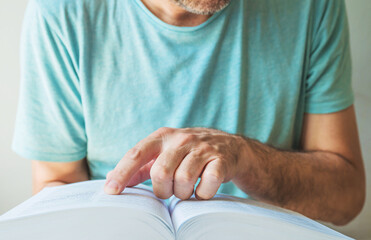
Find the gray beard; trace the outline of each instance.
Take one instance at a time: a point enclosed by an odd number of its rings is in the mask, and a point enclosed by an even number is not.
[[[187,11],[195,14],[204,15],[211,15],[223,9],[228,6],[231,0],[171,0],[174,2],[179,6],[186,10]]]

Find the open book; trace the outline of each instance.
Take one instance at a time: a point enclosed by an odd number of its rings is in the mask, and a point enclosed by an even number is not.
[[[166,201],[157,198],[148,186],[142,185],[125,189],[121,195],[108,195],[103,192],[104,179],[46,188],[39,193],[0,217],[0,239],[14,240],[18,239],[57,240],[75,239],[82,240],[115,239],[119,240],[128,239],[213,239],[296,239],[352,239],[297,213],[250,200],[223,195],[217,195],[213,199],[200,201],[193,198],[183,201],[174,197]]]

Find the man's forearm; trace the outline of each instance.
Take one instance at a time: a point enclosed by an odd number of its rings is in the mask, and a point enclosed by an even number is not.
[[[62,185],[82,181],[89,180],[89,172],[87,163],[85,158],[77,161],[69,162],[54,162],[40,161],[32,160],[32,174],[33,190],[33,194],[35,194],[42,190],[44,187],[48,187]]]
[[[311,152],[291,152],[278,150],[253,140],[243,138],[242,143],[242,149],[239,161],[242,167],[239,175],[232,180],[238,187],[254,198],[276,205],[299,212],[311,218],[319,220],[328,221],[337,224],[344,224],[348,222],[356,216],[362,208],[364,200],[364,182],[363,175],[359,173],[358,169],[345,158],[335,153],[321,151]]]

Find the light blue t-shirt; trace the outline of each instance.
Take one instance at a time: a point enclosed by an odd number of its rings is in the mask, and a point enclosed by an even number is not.
[[[247,136],[282,149],[298,149],[304,113],[329,113],[345,109],[353,103],[347,19],[343,0],[232,0],[228,7],[214,15],[201,25],[194,27],[180,27],[166,24],[149,11],[140,0],[30,0],[24,20],[21,43],[21,86],[13,149],[23,157],[37,160],[61,162],[75,161],[87,157],[92,179],[102,179],[136,143],[160,127],[208,127]],[[232,183],[221,185],[220,192],[242,197],[247,196]]]

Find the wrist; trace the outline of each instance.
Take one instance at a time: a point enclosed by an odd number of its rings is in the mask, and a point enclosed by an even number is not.
[[[264,159],[268,159],[267,154],[261,143],[255,140],[244,137],[240,137],[239,144],[240,149],[238,163],[235,177],[231,181],[243,191],[253,197],[258,198],[264,188],[264,184],[267,184],[266,180],[270,178],[267,174],[266,170],[263,165]]]
[[[236,173],[232,181],[241,181],[242,179],[245,181],[251,171],[253,162],[255,158],[253,155],[254,155],[252,145],[252,140],[249,139],[242,136],[237,136],[238,153],[237,156]]]

